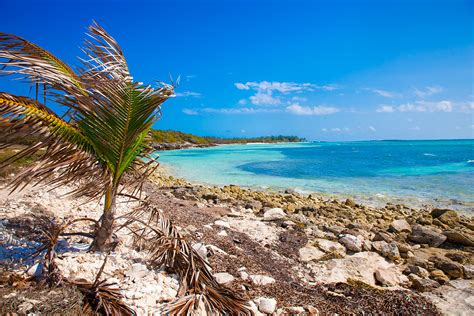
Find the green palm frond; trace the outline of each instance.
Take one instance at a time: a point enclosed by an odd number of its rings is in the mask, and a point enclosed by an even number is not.
[[[59,177],[53,179],[50,183],[58,185],[72,181],[80,175],[82,179],[94,179],[97,184],[104,184],[103,170],[99,166],[101,162],[100,156],[96,156],[96,151],[86,138],[82,135],[80,130],[73,125],[61,118],[42,104],[29,98],[16,96],[6,93],[0,93],[0,115],[6,123],[1,125],[2,131],[0,135],[0,147],[6,147],[17,142],[19,138],[32,136],[39,142],[35,145],[28,147],[0,163],[1,168],[15,161],[36,153],[41,149],[45,150],[38,163],[29,167],[17,176],[11,185],[14,190],[32,182],[36,184],[52,178],[52,171],[62,168]],[[83,187],[73,193],[84,193]],[[96,190],[89,186],[90,190]]]
[[[59,59],[40,47],[14,35],[0,33],[0,74],[21,76],[31,82],[45,85],[48,90],[46,97],[67,108],[66,114],[61,118],[43,104],[25,97],[14,96],[6,93],[0,93],[0,149],[11,145],[21,137],[34,136],[38,142],[32,146],[24,149],[4,163],[35,153],[41,149],[44,153],[35,164],[16,177],[12,184],[13,189],[22,188],[29,183],[39,184],[45,181],[56,186],[71,182],[81,182],[74,193],[105,197],[104,210],[96,240],[101,240],[93,246],[105,250],[105,240],[111,236],[114,219],[116,194],[122,190],[124,184],[134,182],[134,193],[141,188],[144,179],[156,166],[150,154],[153,149],[148,145],[151,126],[161,115],[161,106],[173,93],[173,87],[165,84],[155,88],[134,82],[120,46],[102,27],[95,23],[90,28],[83,52],[87,55],[77,73]],[[123,180],[126,173],[131,175],[128,183]]]

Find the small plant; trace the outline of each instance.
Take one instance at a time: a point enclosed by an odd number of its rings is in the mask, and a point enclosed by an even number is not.
[[[79,196],[105,197],[103,212],[92,248],[96,250],[107,250],[113,232],[117,194],[128,184],[138,191],[143,181],[156,165],[150,154],[152,150],[149,134],[152,125],[160,115],[160,107],[173,93],[173,86],[161,83],[157,89],[133,81],[124,56],[118,44],[102,27],[95,23],[89,29],[89,39],[85,41],[83,51],[87,58],[81,59],[82,65],[76,71],[46,50],[16,35],[0,33],[0,74],[13,76],[43,88],[43,102],[38,102],[38,92],[35,99],[0,91],[0,149],[6,148],[17,143],[19,139],[34,139],[34,143],[0,163],[0,171],[15,162],[41,152],[36,163],[17,175],[11,185],[13,190],[23,188],[28,184],[46,183],[59,186],[73,182],[79,185],[71,194]],[[61,117],[46,105],[46,101],[64,107],[66,113]],[[125,175],[129,175],[129,182],[125,181]]]

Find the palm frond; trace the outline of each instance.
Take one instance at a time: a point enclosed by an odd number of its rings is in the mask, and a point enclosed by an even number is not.
[[[141,223],[144,227],[142,231],[132,230],[137,240],[142,240],[142,244],[150,251],[149,263],[153,266],[167,268],[178,274],[180,281],[180,287],[178,293],[182,297],[172,302],[163,311],[170,314],[187,315],[201,306],[208,314],[217,315],[252,315],[252,311],[246,306],[246,300],[229,289],[219,284],[213,277],[209,263],[196,252],[168,219],[157,209],[144,202],[141,208],[137,209],[125,217],[129,219],[129,224],[136,223]]]
[[[84,296],[84,312],[88,314],[93,313],[99,315],[136,315],[135,311],[122,301],[123,297],[119,289],[115,287],[116,283],[108,283],[104,280],[100,280],[102,273],[107,261],[107,257],[106,257],[93,283],[86,281],[72,281],[71,283],[76,286]]]
[[[72,93],[82,93],[83,88],[78,76],[69,66],[43,48],[20,37],[12,34],[0,33],[0,74],[9,75],[20,75],[22,79],[32,82],[43,84],[55,89]]]
[[[101,167],[101,157],[96,155],[96,151],[79,129],[61,118],[42,104],[34,100],[24,97],[16,96],[6,93],[0,93],[0,116],[6,124],[1,124],[2,130],[0,137],[0,148],[7,147],[16,143],[19,138],[31,136],[38,141],[35,145],[27,147],[0,163],[0,169],[15,161],[34,154],[40,150],[44,150],[37,163],[26,168],[10,185],[13,190],[21,188],[30,183],[37,184],[49,180],[49,184],[60,185],[79,179],[83,181],[90,181],[98,186],[108,183],[107,170]],[[81,195],[86,192],[93,193],[95,197],[103,192],[90,185],[77,188],[73,193]],[[59,170],[58,177],[52,177],[55,170]]]

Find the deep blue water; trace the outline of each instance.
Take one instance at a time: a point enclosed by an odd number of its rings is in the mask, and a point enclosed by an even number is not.
[[[253,187],[283,189],[290,188],[308,192],[319,192],[332,195],[351,196],[362,199],[410,199],[416,202],[436,204],[470,210],[474,204],[474,140],[440,140],[438,141],[386,141],[271,144],[229,145],[210,148],[160,152],[160,161],[176,175],[191,181],[217,185],[234,184]]]

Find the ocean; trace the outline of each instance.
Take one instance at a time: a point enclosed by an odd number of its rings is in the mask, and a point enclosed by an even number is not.
[[[316,193],[337,197],[350,197],[358,201],[374,205],[386,203],[402,203],[417,207],[428,204],[468,211],[474,211],[474,140],[431,140],[429,141],[368,141],[346,142],[319,142],[235,145],[224,145],[215,147],[159,152],[161,164],[168,168],[172,175],[197,183],[216,185],[225,185],[232,184],[260,189],[281,190],[290,189],[302,193]]]

